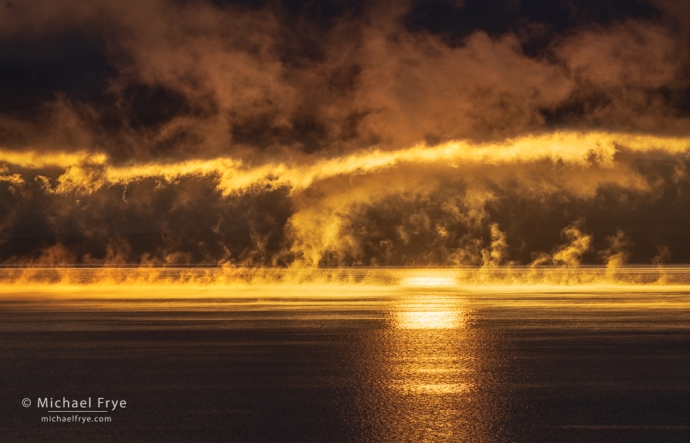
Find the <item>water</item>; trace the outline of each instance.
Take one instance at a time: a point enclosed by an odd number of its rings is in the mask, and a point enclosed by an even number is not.
[[[476,291],[418,286],[380,288],[352,286],[306,288],[295,287],[234,290],[172,289],[134,292],[129,299],[120,298],[128,289],[84,289],[78,294],[5,291],[0,299],[0,429],[3,442],[594,442],[690,442],[690,290],[657,288],[589,289],[508,288]],[[41,417],[58,414],[35,408],[38,397],[97,398],[126,399],[126,408],[107,413],[110,423],[43,423]],[[23,397],[33,400],[30,408],[21,407]]]

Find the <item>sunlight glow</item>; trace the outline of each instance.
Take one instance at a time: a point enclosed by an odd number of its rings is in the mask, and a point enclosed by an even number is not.
[[[456,285],[456,280],[451,277],[438,276],[430,275],[420,276],[408,277],[402,280],[402,286],[421,287],[448,287]]]
[[[450,329],[455,328],[461,325],[461,317],[458,312],[446,311],[427,311],[411,312],[400,312],[396,313],[396,323],[399,328],[404,329]]]
[[[393,387],[405,394],[420,395],[418,394],[433,395],[458,394],[468,393],[470,391],[471,385],[466,383],[424,383],[414,384],[404,383],[399,386],[393,385]]]

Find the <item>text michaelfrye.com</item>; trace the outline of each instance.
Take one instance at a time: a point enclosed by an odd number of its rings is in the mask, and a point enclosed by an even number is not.
[[[41,423],[78,423],[82,424],[91,423],[107,423],[112,422],[112,418],[109,416],[99,416],[95,417],[87,416],[71,415],[67,416],[63,415],[51,415],[47,416],[41,416]]]
[[[50,397],[38,397],[34,403],[31,398],[25,398],[21,401],[23,408],[31,408],[33,404],[36,409],[43,410],[51,414],[40,418],[42,423],[78,423],[82,424],[91,423],[108,423],[112,422],[112,417],[107,414],[117,410],[126,409],[127,404],[126,400],[101,397],[89,397],[77,399],[69,399],[65,397],[56,398]]]

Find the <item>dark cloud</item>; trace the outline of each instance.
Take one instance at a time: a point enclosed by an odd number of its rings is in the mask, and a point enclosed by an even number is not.
[[[3,185],[2,194],[3,224],[0,228],[0,260],[8,263],[45,262],[47,251],[62,250],[69,251],[72,262],[84,264],[117,264],[132,263],[165,264],[210,264],[229,263],[262,266],[284,264],[284,233],[286,222],[291,213],[291,204],[285,189],[249,192],[235,198],[223,198],[211,180],[187,178],[171,186],[152,179],[121,186],[106,187],[88,196],[58,195],[46,191],[41,180],[23,185],[20,192]]]
[[[686,228],[690,219],[690,181],[687,174],[689,161],[648,159],[622,154],[613,169],[609,166],[572,166],[548,162],[519,165],[460,167],[414,164],[354,177],[334,176],[296,194],[287,186],[270,189],[257,184],[237,194],[224,196],[215,177],[185,177],[171,181],[153,177],[102,187],[89,193],[57,192],[58,170],[23,171],[24,184],[1,183],[0,260],[6,263],[155,264],[223,264],[259,266],[284,266],[295,264],[330,266],[472,266],[540,263],[541,258],[554,256],[573,242],[573,234],[563,234],[573,226],[587,239],[588,248],[576,257],[578,264],[605,264],[614,256],[627,263],[650,264],[663,250],[666,262],[684,263],[690,261],[690,238]]]
[[[672,131],[687,127],[687,44],[667,19],[679,8],[674,3],[614,2],[421,2],[169,2],[163,1],[82,3],[67,1],[23,3],[0,18],[5,26],[0,51],[3,87],[0,99],[0,129],[4,146],[56,147],[55,139],[63,139],[61,150],[76,145],[108,153],[114,160],[207,157],[223,154],[244,155],[258,149],[272,153],[286,148],[306,152],[340,152],[376,145],[398,149],[422,140],[434,142],[455,138],[499,138],[555,127],[592,127],[616,130]],[[68,117],[74,126],[67,135],[61,123]],[[530,49],[534,38],[544,43],[538,53]]]
[[[476,32],[485,32],[493,37],[508,33],[521,34],[528,38],[522,43],[528,53],[544,49],[550,41],[544,37],[571,32],[581,27],[612,24],[629,19],[654,19],[661,16],[661,10],[648,2],[636,0],[596,0],[574,1],[524,0],[447,0],[435,1],[422,0],[413,2],[406,18],[407,29],[418,32],[429,32],[443,36],[451,44],[462,44],[463,39]]]

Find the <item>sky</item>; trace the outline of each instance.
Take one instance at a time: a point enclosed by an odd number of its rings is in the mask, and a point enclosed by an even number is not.
[[[267,267],[410,266],[417,267],[647,265],[690,263],[690,4],[683,0],[604,0],[560,1],[532,0],[362,1],[12,0],[0,8],[0,265],[208,265]]]

